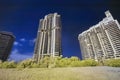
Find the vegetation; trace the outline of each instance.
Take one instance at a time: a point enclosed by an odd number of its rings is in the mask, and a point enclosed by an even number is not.
[[[58,57],[53,58],[51,57],[46,57],[38,62],[37,64],[34,60],[30,59],[25,60],[18,63],[13,62],[15,61],[9,61],[11,62],[6,61],[4,62],[0,61],[0,68],[48,68],[63,67],[80,67],[93,66],[97,66],[101,65],[101,63],[96,61],[92,59],[85,60],[81,60],[77,57],[74,57],[74,56],[70,58],[64,57],[66,58]],[[102,61],[102,65],[116,67],[120,67],[120,59],[111,59],[107,60],[106,59],[103,63]]]
[[[109,59],[110,60],[107,60],[103,63],[107,66],[116,67],[120,67],[120,59]]]
[[[10,62],[6,61],[4,62],[0,61],[0,68],[16,68],[17,64],[13,61]]]
[[[91,59],[85,60],[81,60],[77,57],[66,58],[58,57],[53,58],[51,57],[45,57],[45,58],[41,60],[37,63],[34,60],[30,59],[22,61],[18,63],[13,62],[15,61],[9,61],[11,62],[6,61],[4,62],[0,61],[0,80],[107,80],[111,79],[114,80],[118,80],[120,74],[115,72],[119,72],[119,69],[118,71],[116,67],[115,70],[117,71],[111,70],[114,68],[109,67],[95,67],[93,66],[97,66],[101,65],[100,62],[96,62],[96,61]],[[120,59],[110,59],[102,62],[105,66],[120,67]],[[105,77],[108,76],[109,76],[109,78]],[[114,72],[110,72],[111,71],[112,71]],[[113,77],[110,76],[112,75]],[[111,68],[109,69],[107,68]],[[106,71],[105,73],[105,69]],[[89,66],[91,67],[88,67]],[[93,67],[95,68],[92,68]],[[6,69],[7,68],[9,69]],[[108,75],[105,75],[106,74]]]

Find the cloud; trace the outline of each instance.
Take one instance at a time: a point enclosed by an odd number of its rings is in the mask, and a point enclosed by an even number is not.
[[[11,53],[11,54],[8,60],[11,60],[9,61],[14,60],[16,62],[17,62],[30,58],[32,58],[32,54],[31,56],[32,52],[30,52],[29,55],[25,55],[27,54],[28,54],[28,53],[20,54],[20,51],[18,49],[14,49]]]
[[[16,41],[14,43],[15,46],[22,46],[22,44]]]
[[[21,42],[25,42],[27,40],[25,38],[21,38],[20,40]]]

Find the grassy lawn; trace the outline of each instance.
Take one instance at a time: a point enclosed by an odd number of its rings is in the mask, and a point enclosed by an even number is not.
[[[45,68],[36,68],[26,69],[28,68],[20,70],[18,69],[0,69],[0,80],[120,80],[120,68],[106,67],[78,67],[76,68],[53,68],[49,69]]]

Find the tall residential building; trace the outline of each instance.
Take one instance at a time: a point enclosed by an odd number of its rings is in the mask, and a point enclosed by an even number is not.
[[[9,32],[5,32],[1,31],[0,34],[0,60],[5,61],[7,60],[10,54],[11,49],[13,45],[14,40],[15,38],[13,34]]]
[[[53,56],[51,57],[59,56],[61,53],[61,26],[62,28],[61,23],[60,15],[59,15],[56,13],[53,14],[49,14],[44,17],[44,19],[40,19],[38,31],[37,36],[35,47],[34,54],[34,58],[37,62],[38,61],[44,57],[45,56]]]
[[[113,58],[117,59],[115,58],[120,58],[120,25],[117,20],[114,19],[109,11],[106,11],[105,13],[106,17],[101,21],[97,24],[91,27],[87,30],[80,34],[79,35],[78,37],[80,45],[82,55],[83,59],[96,59],[94,60],[105,59]]]

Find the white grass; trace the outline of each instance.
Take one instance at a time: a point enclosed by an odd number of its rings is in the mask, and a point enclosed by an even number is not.
[[[45,68],[33,68],[20,70],[16,69],[0,69],[0,80],[120,80],[120,68],[106,67],[76,67],[72,68],[53,68],[49,69]]]

